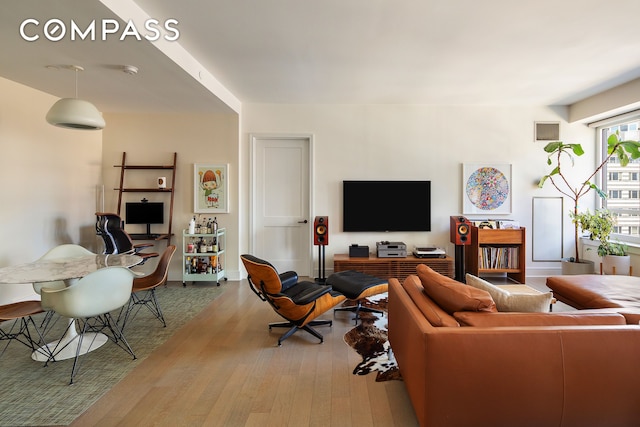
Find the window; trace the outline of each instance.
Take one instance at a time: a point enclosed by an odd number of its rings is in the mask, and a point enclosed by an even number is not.
[[[601,179],[602,189],[609,195],[607,199],[602,200],[602,206],[616,213],[619,221],[614,229],[615,237],[621,240],[640,242],[640,164],[638,160],[632,161],[625,167],[621,167],[617,156],[612,156],[602,170]],[[640,112],[635,116],[629,116],[623,122],[609,123],[597,128],[599,143],[602,148],[602,157],[606,156],[607,140],[611,134],[618,132],[620,140],[640,140]]]

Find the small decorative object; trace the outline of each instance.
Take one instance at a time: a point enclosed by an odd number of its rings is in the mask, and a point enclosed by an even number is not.
[[[511,201],[512,197],[511,180],[511,164],[463,164],[463,214],[507,214],[511,213]]]
[[[160,189],[165,189],[167,184],[166,177],[158,177],[157,182],[159,190]]]
[[[228,194],[228,164],[194,164],[194,212],[199,213],[228,213],[229,209]]]

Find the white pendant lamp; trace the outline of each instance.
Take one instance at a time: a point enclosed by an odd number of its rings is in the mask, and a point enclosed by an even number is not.
[[[74,65],[64,67],[75,71],[76,94],[76,98],[63,98],[57,101],[50,109],[46,116],[47,122],[55,126],[71,129],[94,130],[99,130],[105,128],[105,122],[101,114],[95,106],[89,102],[77,98],[77,73],[84,70],[82,67]]]

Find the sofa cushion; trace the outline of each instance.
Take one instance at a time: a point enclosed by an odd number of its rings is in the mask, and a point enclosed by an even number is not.
[[[513,294],[492,284],[485,280],[470,274],[466,274],[466,281],[467,285],[489,292],[493,299],[499,312],[548,312],[554,295],[550,292],[537,294]]]
[[[548,277],[546,281],[547,286],[551,289],[559,300],[568,304],[577,309],[589,309],[622,307],[640,309],[640,300],[638,292],[640,285],[640,277],[634,276],[610,275],[584,274],[553,277]]]
[[[432,325],[436,327],[456,327],[460,326],[456,320],[451,315],[447,313],[434,302],[424,293],[424,289],[417,275],[409,275],[404,281],[402,285],[405,290],[416,306],[422,313],[429,322]]]
[[[463,284],[455,280],[440,274],[424,264],[417,265],[417,272],[426,294],[445,311],[450,314],[461,311],[479,311],[496,312],[496,306],[489,293],[483,290],[471,287]]]
[[[587,325],[626,325],[625,317],[618,313],[592,313],[586,314],[578,312],[548,313],[488,313],[458,312],[453,315],[461,326],[492,327],[531,326],[564,326]]]

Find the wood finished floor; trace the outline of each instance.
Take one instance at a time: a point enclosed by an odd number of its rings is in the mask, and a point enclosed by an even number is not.
[[[294,426],[396,426],[409,427],[418,425],[403,382],[399,381],[375,382],[375,374],[356,376],[351,371],[362,358],[344,343],[343,335],[354,326],[349,313],[337,313],[332,327],[317,327],[324,336],[324,344],[302,330],[277,347],[277,338],[284,330],[268,330],[267,323],[281,320],[265,302],[260,301],[244,281],[222,283],[226,290],[211,306],[187,324],[75,421],[72,426]],[[333,314],[327,313],[322,318],[331,318]]]

